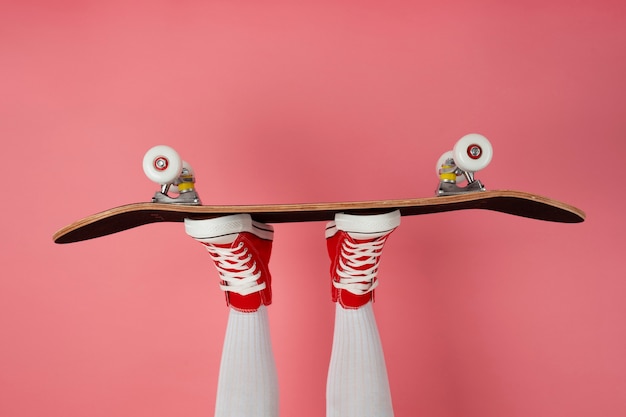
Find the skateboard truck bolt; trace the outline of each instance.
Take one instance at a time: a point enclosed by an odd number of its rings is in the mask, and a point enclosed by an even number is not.
[[[160,157],[161,158],[157,158],[154,162],[154,166],[158,171],[162,171],[166,169],[168,169],[167,168],[169,164],[166,158]]]
[[[469,147],[467,152],[469,157],[473,159],[479,159],[482,154],[482,148],[478,145],[473,145]]]

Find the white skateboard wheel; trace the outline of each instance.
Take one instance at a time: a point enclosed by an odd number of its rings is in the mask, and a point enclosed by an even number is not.
[[[488,166],[491,161],[493,154],[493,148],[487,138],[479,134],[472,133],[464,136],[455,144],[453,151],[453,158],[457,166],[463,171],[474,172],[481,170]]]
[[[171,147],[163,145],[158,145],[148,150],[144,156],[143,161],[143,169],[145,174],[150,180],[159,184],[169,184],[179,177],[183,165],[182,160],[177,152]]]

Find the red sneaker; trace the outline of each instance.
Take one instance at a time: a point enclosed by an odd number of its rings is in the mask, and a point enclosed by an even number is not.
[[[344,308],[353,309],[359,308],[374,299],[374,290],[378,284],[377,276],[380,257],[386,240],[391,233],[400,223],[400,211],[395,211],[387,214],[366,216],[341,214],[337,214],[334,222],[327,223],[326,234],[328,250],[331,261],[330,269],[332,289],[332,298],[334,302],[339,302]]]
[[[246,312],[257,311],[260,305],[270,305],[272,300],[271,285],[271,277],[268,266],[271,252],[273,236],[273,226],[253,221],[248,213],[205,220],[195,220],[185,219],[185,228],[187,233],[204,245],[215,263],[221,280],[220,287],[225,292],[227,305],[239,311]]]

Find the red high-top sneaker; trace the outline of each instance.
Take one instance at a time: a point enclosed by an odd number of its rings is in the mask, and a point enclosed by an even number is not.
[[[326,235],[328,250],[331,261],[330,269],[332,289],[332,298],[334,302],[338,302],[345,308],[357,309],[374,299],[374,290],[378,284],[377,276],[380,257],[385,241],[391,233],[400,223],[400,211],[395,211],[387,214],[365,216],[342,214],[337,214],[333,222],[328,223],[326,230]]]
[[[268,266],[271,252],[273,235],[273,226],[253,221],[248,213],[205,220],[185,220],[185,228],[187,233],[204,245],[215,263],[221,280],[220,287],[225,292],[227,305],[242,312],[250,312],[257,311],[260,305],[270,305],[272,300],[271,283],[271,277]]]

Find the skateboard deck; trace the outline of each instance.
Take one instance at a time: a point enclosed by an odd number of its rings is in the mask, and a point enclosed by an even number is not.
[[[233,214],[249,213],[254,220],[266,223],[277,223],[327,221],[332,220],[337,212],[356,214],[375,214],[388,212],[398,209],[403,216],[409,216],[472,209],[489,210],[539,220],[566,223],[577,223],[585,221],[585,214],[582,210],[562,202],[526,192],[506,190],[495,190],[468,193],[456,195],[421,198],[370,201],[290,204],[252,205],[190,205],[147,202],[124,205],[85,217],[59,230],[53,235],[54,242],[61,244],[82,241],[116,233],[146,224],[168,222],[182,222],[185,218],[198,219],[208,219]]]

